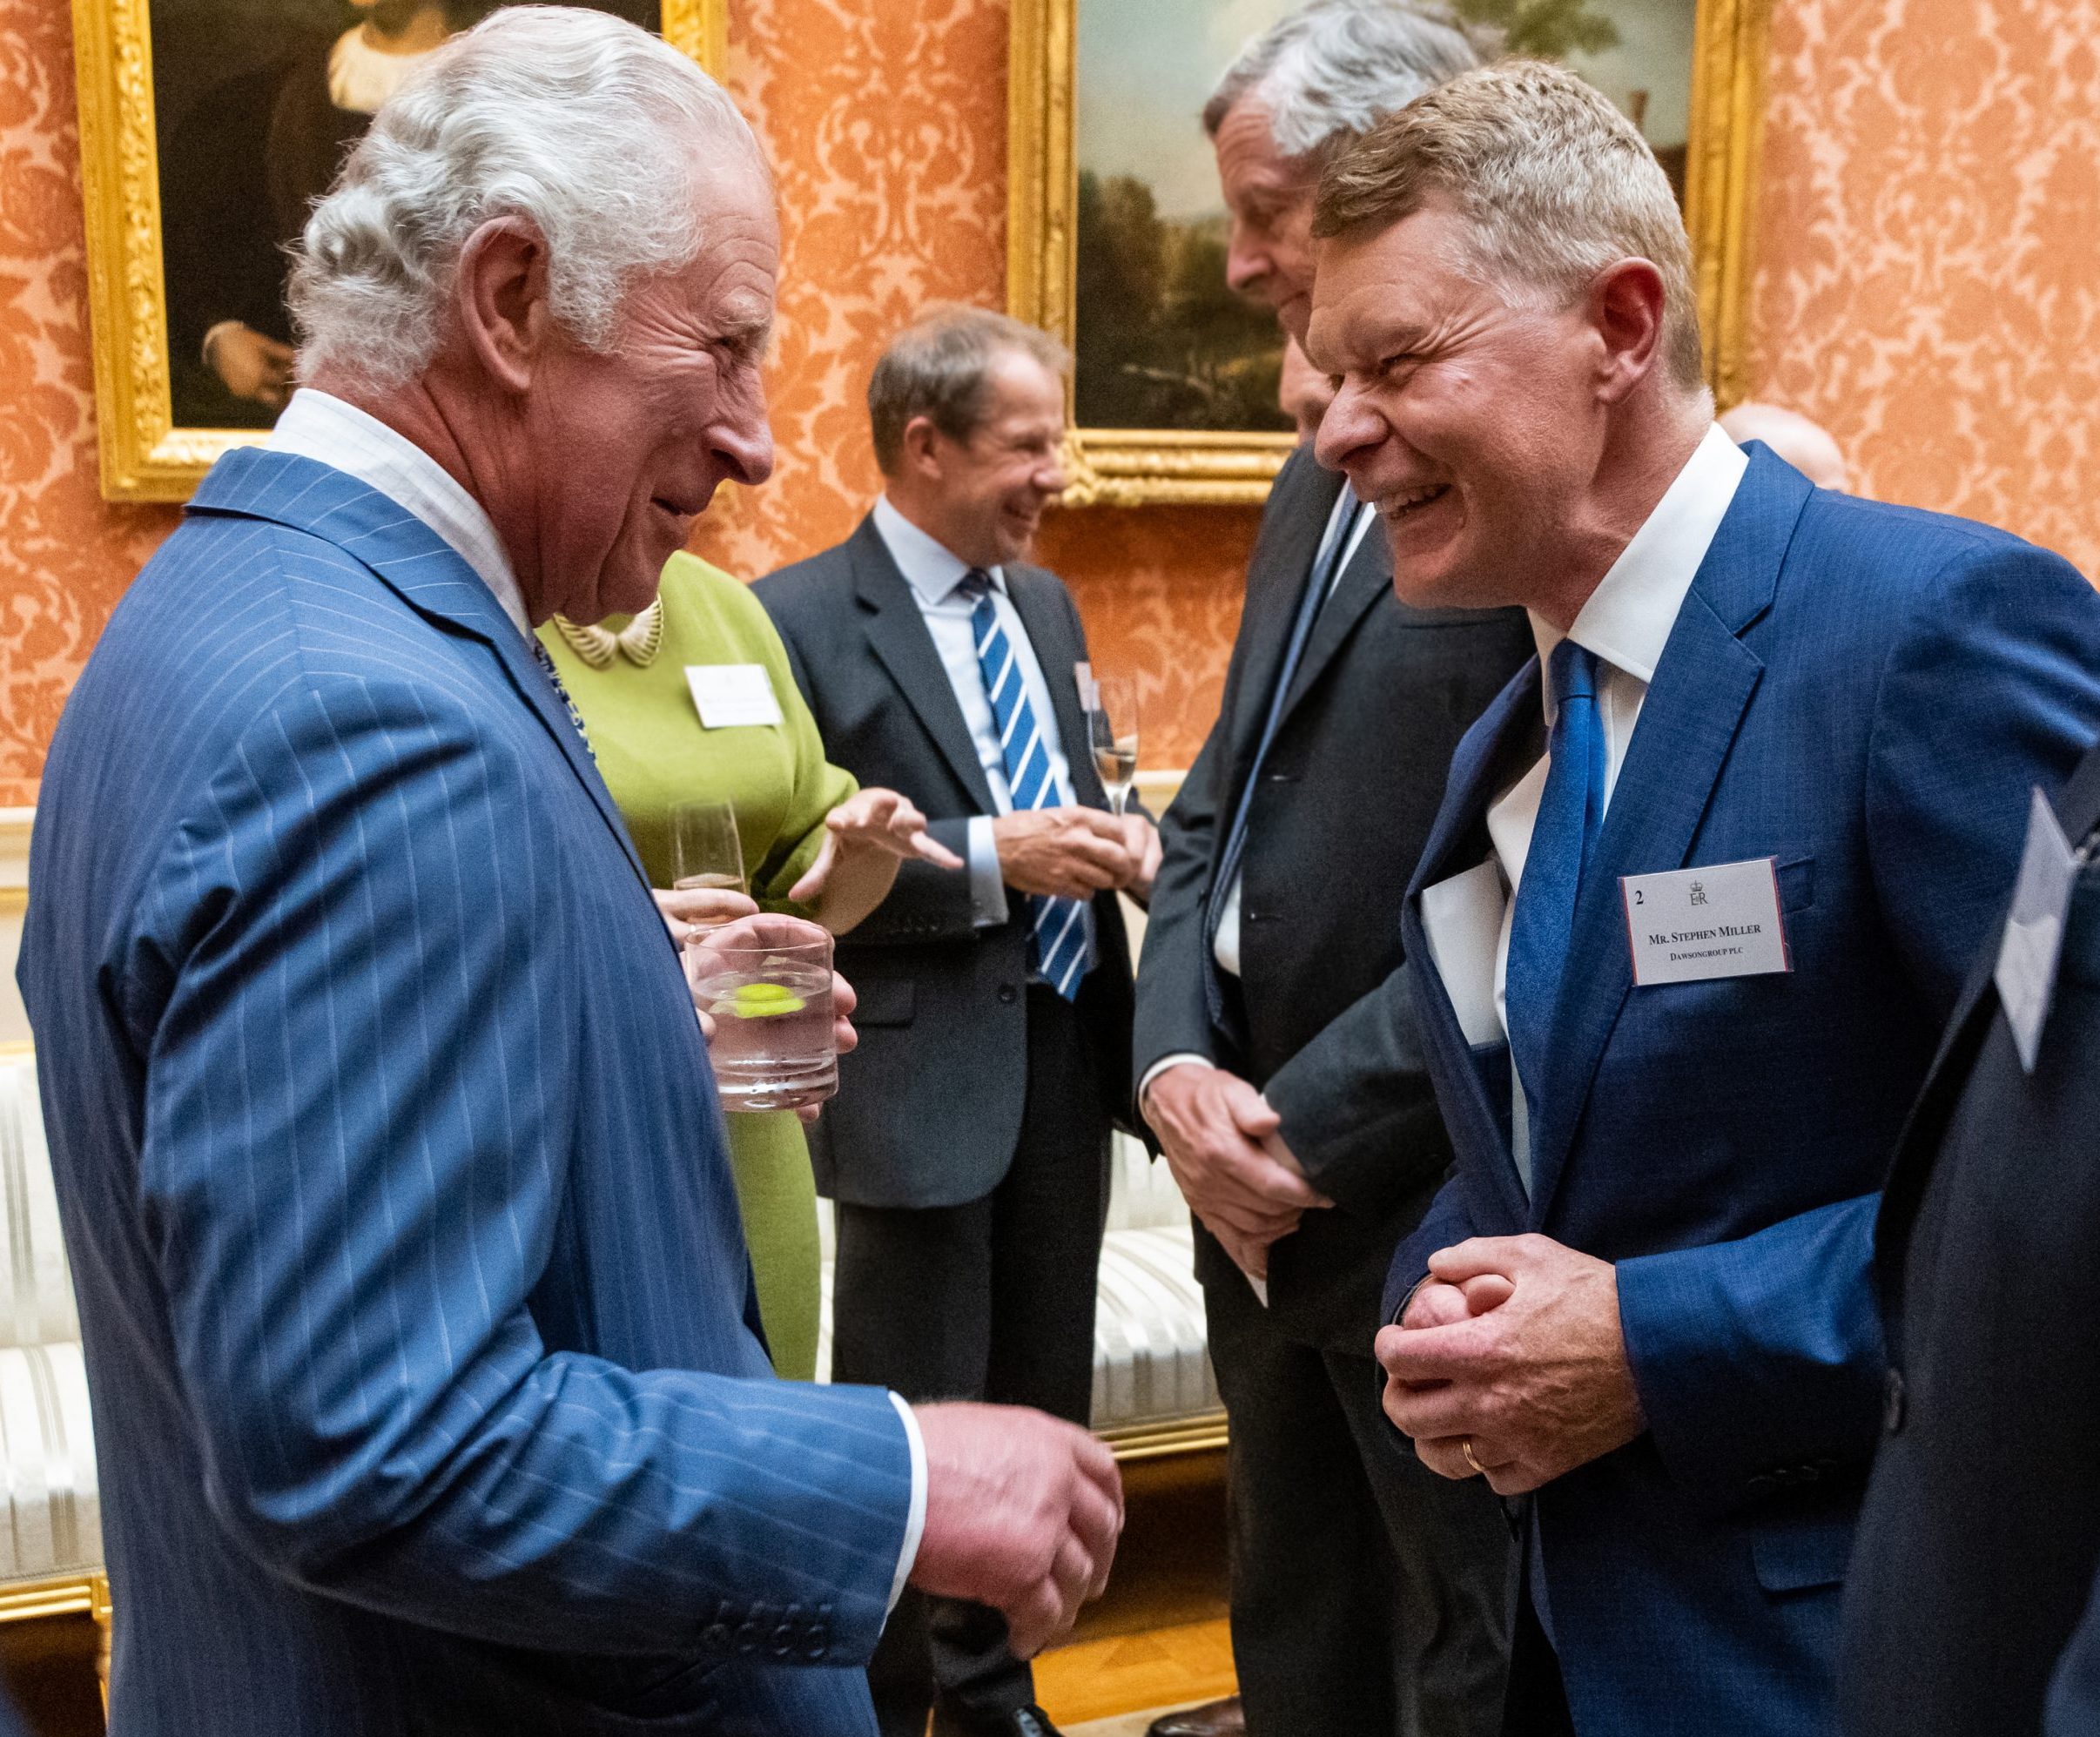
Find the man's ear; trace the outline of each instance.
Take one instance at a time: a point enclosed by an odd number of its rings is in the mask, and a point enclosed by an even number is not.
[[[942,436],[930,417],[920,415],[910,419],[904,430],[901,440],[902,467],[913,475],[930,480],[938,480],[944,469],[940,449]]]
[[[535,226],[520,217],[504,217],[484,223],[468,238],[461,254],[454,283],[454,305],[468,347],[480,365],[505,389],[516,394],[526,391],[554,329],[548,301],[548,246]]]
[[[1637,257],[1622,259],[1599,273],[1590,287],[1588,313],[1599,342],[1598,371],[1599,394],[1607,404],[1621,401],[1657,365],[1663,356],[1666,299],[1663,275],[1651,261]]]

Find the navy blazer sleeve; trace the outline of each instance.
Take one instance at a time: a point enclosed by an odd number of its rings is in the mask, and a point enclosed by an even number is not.
[[[160,854],[139,900],[131,956],[106,980],[154,1004],[145,1121],[138,1181],[141,1216],[167,1290],[178,1376],[205,1454],[208,1500],[234,1538],[267,1568],[311,1589],[426,1626],[514,1646],[607,1653],[732,1652],[722,1608],[828,1606],[833,1663],[865,1658],[881,1629],[910,1505],[906,1433],[886,1394],[623,1366],[542,1343],[532,1303],[563,1224],[578,1030],[589,1014],[565,962],[585,944],[547,793],[514,750],[477,726],[457,699],[401,681],[312,676],[266,704]]]
[[[2052,795],[2076,767],[2100,719],[2100,597],[2067,562],[2011,540],[1978,538],[1920,592],[1878,675],[1866,792],[1868,849],[1885,926],[1915,990],[1944,1020],[2016,876],[2029,787],[2039,784]],[[1622,1261],[1618,1281],[1627,1352],[1655,1442],[1674,1477],[1720,1508],[1740,1501],[1751,1479],[1773,1466],[1864,1462],[1877,1441],[1885,1359],[1870,1272],[1877,1195],[1809,1210],[1741,1240]]]

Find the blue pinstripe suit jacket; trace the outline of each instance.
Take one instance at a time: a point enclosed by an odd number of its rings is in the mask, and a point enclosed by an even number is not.
[[[252,450],[224,459],[119,608],[66,707],[44,774],[21,966],[87,1349],[116,1610],[114,1727],[136,1737],[199,1733],[872,1734],[862,1663],[879,1634],[910,1501],[909,1444],[887,1395],[777,1384],[764,1356],[709,1065],[682,978],[617,814],[528,645],[463,561],[385,495],[310,460]]]

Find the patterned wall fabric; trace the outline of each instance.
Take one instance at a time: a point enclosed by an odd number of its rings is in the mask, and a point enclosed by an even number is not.
[[[2100,451],[2100,307],[2089,247],[2100,215],[2100,6],[2093,0],[1777,0],[1755,304],[1759,390],[1827,421],[1877,494],[1992,518],[2100,571],[2100,529],[2078,486]],[[696,546],[750,576],[842,537],[872,494],[860,397],[881,340],[928,297],[1000,300],[1005,254],[1005,0],[732,0],[730,84],[772,149],[785,210],[785,292],[771,383],[781,467],[765,490],[724,502]],[[126,580],[174,520],[168,510],[109,508],[97,495],[68,9],[64,0],[0,0],[0,805],[32,802],[43,749],[71,679]],[[1209,722],[1238,610],[1237,584],[1255,515],[1239,508],[1074,513],[1053,520],[1043,552],[1078,591],[1099,663],[1140,675],[1148,694],[1147,764],[1186,765]]]
[[[2100,235],[2100,7],[2091,0],[1776,0],[1753,323],[1760,394],[1802,408],[1832,428],[1871,493],[1996,522],[2055,549],[2100,577],[2100,515],[2090,504],[2100,446],[2100,280],[2094,243]]]

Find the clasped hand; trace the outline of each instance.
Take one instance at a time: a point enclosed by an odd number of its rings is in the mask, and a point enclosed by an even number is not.
[[[1187,1203],[1240,1268],[1252,1278],[1266,1280],[1272,1244],[1296,1230],[1305,1210],[1333,1204],[1307,1181],[1302,1167],[1281,1137],[1281,1118],[1250,1083],[1222,1068],[1186,1063],[1168,1069],[1149,1084],[1143,1108]]]
[[[1412,1438],[1423,1463],[1446,1478],[1463,1479],[1477,1475],[1465,1448],[1498,1495],[1525,1494],[1636,1438],[1647,1427],[1625,1353],[1614,1266],[1536,1234],[1513,1237],[1472,1239],[1430,1256],[1429,1278],[1414,1291],[1399,1324],[1381,1330],[1374,1350],[1388,1378],[1383,1407],[1395,1425]]]
[[[1016,811],[998,817],[993,823],[993,836],[1004,882],[1019,892],[1041,896],[1084,899],[1103,891],[1127,891],[1141,901],[1148,898],[1161,857],[1157,829],[1141,814],[1119,816],[1079,805],[1052,808]]]

